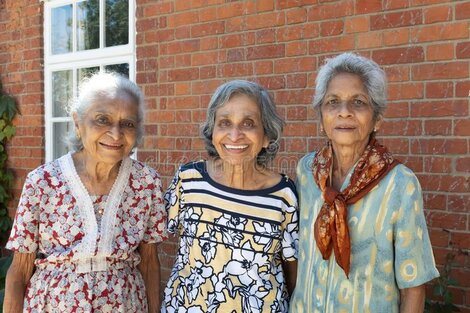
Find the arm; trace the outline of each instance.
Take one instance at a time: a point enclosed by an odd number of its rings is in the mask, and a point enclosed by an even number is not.
[[[283,264],[283,268],[285,275],[287,288],[289,295],[292,295],[295,288],[297,275],[297,261],[284,261]]]
[[[421,313],[424,311],[425,293],[425,288],[424,284],[419,286],[410,288],[400,289],[400,313]]]
[[[146,290],[148,306],[148,313],[156,313],[160,311],[160,265],[157,252],[157,244],[154,243],[150,244],[141,243],[139,246],[139,252],[141,257],[141,261],[138,267],[142,275],[144,282]]]
[[[26,287],[33,273],[35,256],[35,253],[23,253],[15,252],[14,254],[12,263],[7,271],[5,289],[3,312],[8,313],[19,313],[23,311],[23,305]]]

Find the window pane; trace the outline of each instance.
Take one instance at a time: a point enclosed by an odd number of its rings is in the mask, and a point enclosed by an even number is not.
[[[95,49],[99,48],[99,0],[89,0],[79,3],[77,6],[77,50],[82,50]]]
[[[51,24],[51,46],[52,54],[58,54],[70,52],[72,51],[72,5],[67,5],[52,9]]]
[[[105,65],[105,70],[109,72],[115,72],[121,74],[126,77],[129,78],[129,65],[128,63],[125,63],[121,64]]]
[[[67,116],[66,108],[72,96],[72,89],[73,83],[71,70],[67,70],[63,71],[52,72],[52,102],[53,100],[52,115],[55,117],[63,117]]]
[[[106,0],[106,6],[105,11],[106,17],[105,34],[106,40],[106,47],[128,44],[128,39],[129,15],[128,17],[129,5],[128,0]]]
[[[53,123],[53,159],[55,159],[67,153],[68,153],[69,150],[66,143],[65,142],[66,136],[73,130],[73,126],[72,122],[55,122],[57,123]]]
[[[99,72],[100,68],[98,67],[90,67],[88,68],[79,68],[78,71],[78,81],[79,87],[83,80],[84,79],[98,72]]]

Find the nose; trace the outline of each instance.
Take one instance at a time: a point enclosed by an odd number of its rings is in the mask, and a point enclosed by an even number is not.
[[[114,125],[109,129],[108,134],[115,140],[119,140],[122,134],[122,131],[120,126],[118,125]]]
[[[238,140],[242,135],[243,134],[238,127],[233,127],[230,129],[229,136],[230,140],[234,141],[234,142]]]
[[[352,116],[352,111],[349,103],[347,102],[349,101],[342,101],[340,106],[339,108],[338,115],[341,117],[348,117]]]

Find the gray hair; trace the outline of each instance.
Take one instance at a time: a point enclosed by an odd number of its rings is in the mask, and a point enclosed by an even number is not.
[[[138,109],[137,116],[137,130],[136,143],[134,148],[140,144],[143,138],[144,130],[143,120],[144,116],[144,97],[142,92],[136,84],[125,77],[119,74],[111,72],[99,72],[85,79],[82,83],[79,90],[78,96],[70,102],[69,111],[70,116],[75,113],[81,121],[93,102],[101,98],[116,99],[126,94],[132,98]],[[73,130],[66,140],[71,150],[76,151],[83,149],[83,144],[81,138],[78,138]]]
[[[386,97],[386,77],[384,71],[380,68],[378,64],[371,60],[353,53],[344,53],[332,58],[327,59],[325,63],[320,69],[316,78],[316,82],[315,95],[313,101],[313,107],[319,114],[321,105],[324,99],[330,81],[337,75],[341,73],[348,73],[358,75],[361,79],[365,87],[370,98],[372,107],[374,112],[374,119],[376,119],[385,112],[387,106]]]
[[[259,107],[264,132],[269,141],[269,146],[266,148],[262,148],[257,157],[257,164],[263,166],[267,166],[268,162],[274,159],[279,148],[279,141],[283,130],[284,122],[282,118],[277,114],[274,102],[268,91],[256,83],[243,80],[234,80],[225,83],[217,88],[211,99],[208,107],[206,120],[202,127],[202,134],[206,145],[206,149],[210,157],[220,157],[212,142],[212,137],[215,121],[216,111],[234,96],[239,95],[245,95],[252,99]]]

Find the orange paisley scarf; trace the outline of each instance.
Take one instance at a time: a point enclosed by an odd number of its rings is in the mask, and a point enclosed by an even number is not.
[[[379,144],[373,135],[371,140],[360,158],[352,174],[349,185],[341,192],[338,191],[331,187],[330,174],[332,170],[333,158],[333,153],[330,141],[317,153],[313,161],[312,168],[314,178],[316,182],[323,194],[324,202],[316,219],[314,226],[314,236],[318,247],[321,252],[324,260],[329,259],[334,248],[336,261],[340,267],[344,270],[345,274],[349,278],[351,248],[347,218],[347,206],[354,203],[363,197],[395,166],[399,163],[388,151],[385,147]]]

